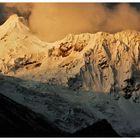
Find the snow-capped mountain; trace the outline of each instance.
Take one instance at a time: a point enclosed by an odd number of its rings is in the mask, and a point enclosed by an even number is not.
[[[26,23],[23,18],[16,16],[18,15],[14,15],[10,17],[9,18],[1,27],[0,25],[0,42],[1,46],[0,50],[0,54],[1,72],[6,74],[10,72],[10,71],[15,72],[21,67],[29,64],[33,64],[36,65],[42,58],[44,53],[44,45],[45,47],[47,43],[45,43],[41,41],[36,37],[32,34],[28,27],[27,27],[23,24],[24,22]],[[40,57],[37,55],[40,54]]]
[[[140,88],[140,71],[139,73],[140,63],[139,61],[140,57],[140,36],[139,32],[133,31],[125,31],[118,33],[114,34],[110,34],[102,32],[99,32],[95,34],[67,35],[63,40],[52,43],[48,43],[40,41],[39,39],[32,34],[28,27],[23,24],[23,19],[15,15],[13,15],[7,20],[5,24],[1,26],[0,30],[1,32],[0,36],[1,52],[0,56],[2,65],[1,66],[1,71],[6,74],[14,76],[23,77],[26,79],[42,81],[66,86],[76,90],[79,89],[83,89],[90,90],[98,92],[109,92],[111,91],[116,92],[122,91],[128,99],[135,90],[136,95]]]
[[[140,116],[139,109],[140,95],[140,32],[128,30],[112,34],[101,32],[93,34],[86,33],[78,35],[68,35],[62,40],[51,43],[43,42],[36,37],[25,24],[24,19],[13,14],[0,28],[0,68],[1,74],[14,77],[17,77],[23,80],[10,79],[10,84],[8,84],[10,78],[4,77],[8,80],[7,84],[2,82],[0,86],[0,90],[7,96],[18,102],[31,108],[35,111],[45,115],[48,120],[62,130],[68,132],[73,133],[94,123],[101,119],[106,119],[119,134],[123,136],[139,136],[140,124],[139,118]],[[6,89],[7,85],[11,88]]]

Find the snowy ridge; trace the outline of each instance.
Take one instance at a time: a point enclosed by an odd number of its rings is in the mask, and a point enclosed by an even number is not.
[[[92,124],[101,119],[106,119],[120,135],[124,136],[129,135],[129,136],[140,135],[140,123],[139,119],[140,115],[139,111],[140,93],[140,33],[136,31],[128,30],[116,33],[117,34],[111,34],[103,32],[92,34],[87,33],[78,35],[68,35],[62,40],[51,43],[43,42],[36,37],[25,24],[24,19],[13,14],[0,28],[0,68],[1,74],[8,76],[17,77],[23,80],[17,80],[16,78],[2,77],[1,81],[0,90],[6,95],[16,101],[27,106],[40,113],[45,115],[48,120],[53,123],[59,128],[65,131],[72,133],[87,126]],[[12,92],[7,89],[7,86],[11,88]]]

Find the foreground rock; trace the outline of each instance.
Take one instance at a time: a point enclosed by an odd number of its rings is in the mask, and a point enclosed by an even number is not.
[[[53,124],[48,123],[43,116],[34,112],[28,108],[19,104],[8,98],[0,93],[0,137],[46,137],[79,137],[84,136],[88,137],[92,136],[101,137],[118,137],[119,135],[113,130],[111,126],[108,122],[104,120],[99,122],[95,124],[91,127],[85,129],[74,134],[67,133],[58,129],[59,128],[54,127]],[[105,129],[105,130],[103,129],[104,127]]]

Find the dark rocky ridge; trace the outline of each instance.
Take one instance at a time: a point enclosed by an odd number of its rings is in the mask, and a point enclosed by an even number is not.
[[[114,131],[109,123],[105,120],[103,120],[95,124],[77,132],[73,134],[66,133],[61,131],[58,129],[53,127],[53,125],[48,123],[41,115],[36,113],[32,111],[26,107],[23,106],[0,94],[0,137],[118,137],[119,135]]]

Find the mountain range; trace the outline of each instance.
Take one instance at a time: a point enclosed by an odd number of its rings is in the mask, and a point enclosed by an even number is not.
[[[140,136],[140,119],[139,121],[140,114],[139,110],[140,106],[140,32],[131,30],[127,30],[113,34],[111,34],[104,32],[98,32],[93,34],[85,33],[77,35],[69,34],[64,39],[51,43],[42,41],[38,38],[35,35],[29,28],[27,23],[23,18],[13,14],[4,24],[0,26],[0,88],[1,94],[8,97],[14,101],[29,108],[35,112],[42,114],[48,122],[52,124],[57,128],[68,133],[74,133],[94,124],[103,119],[107,120],[115,131],[121,136]]]

